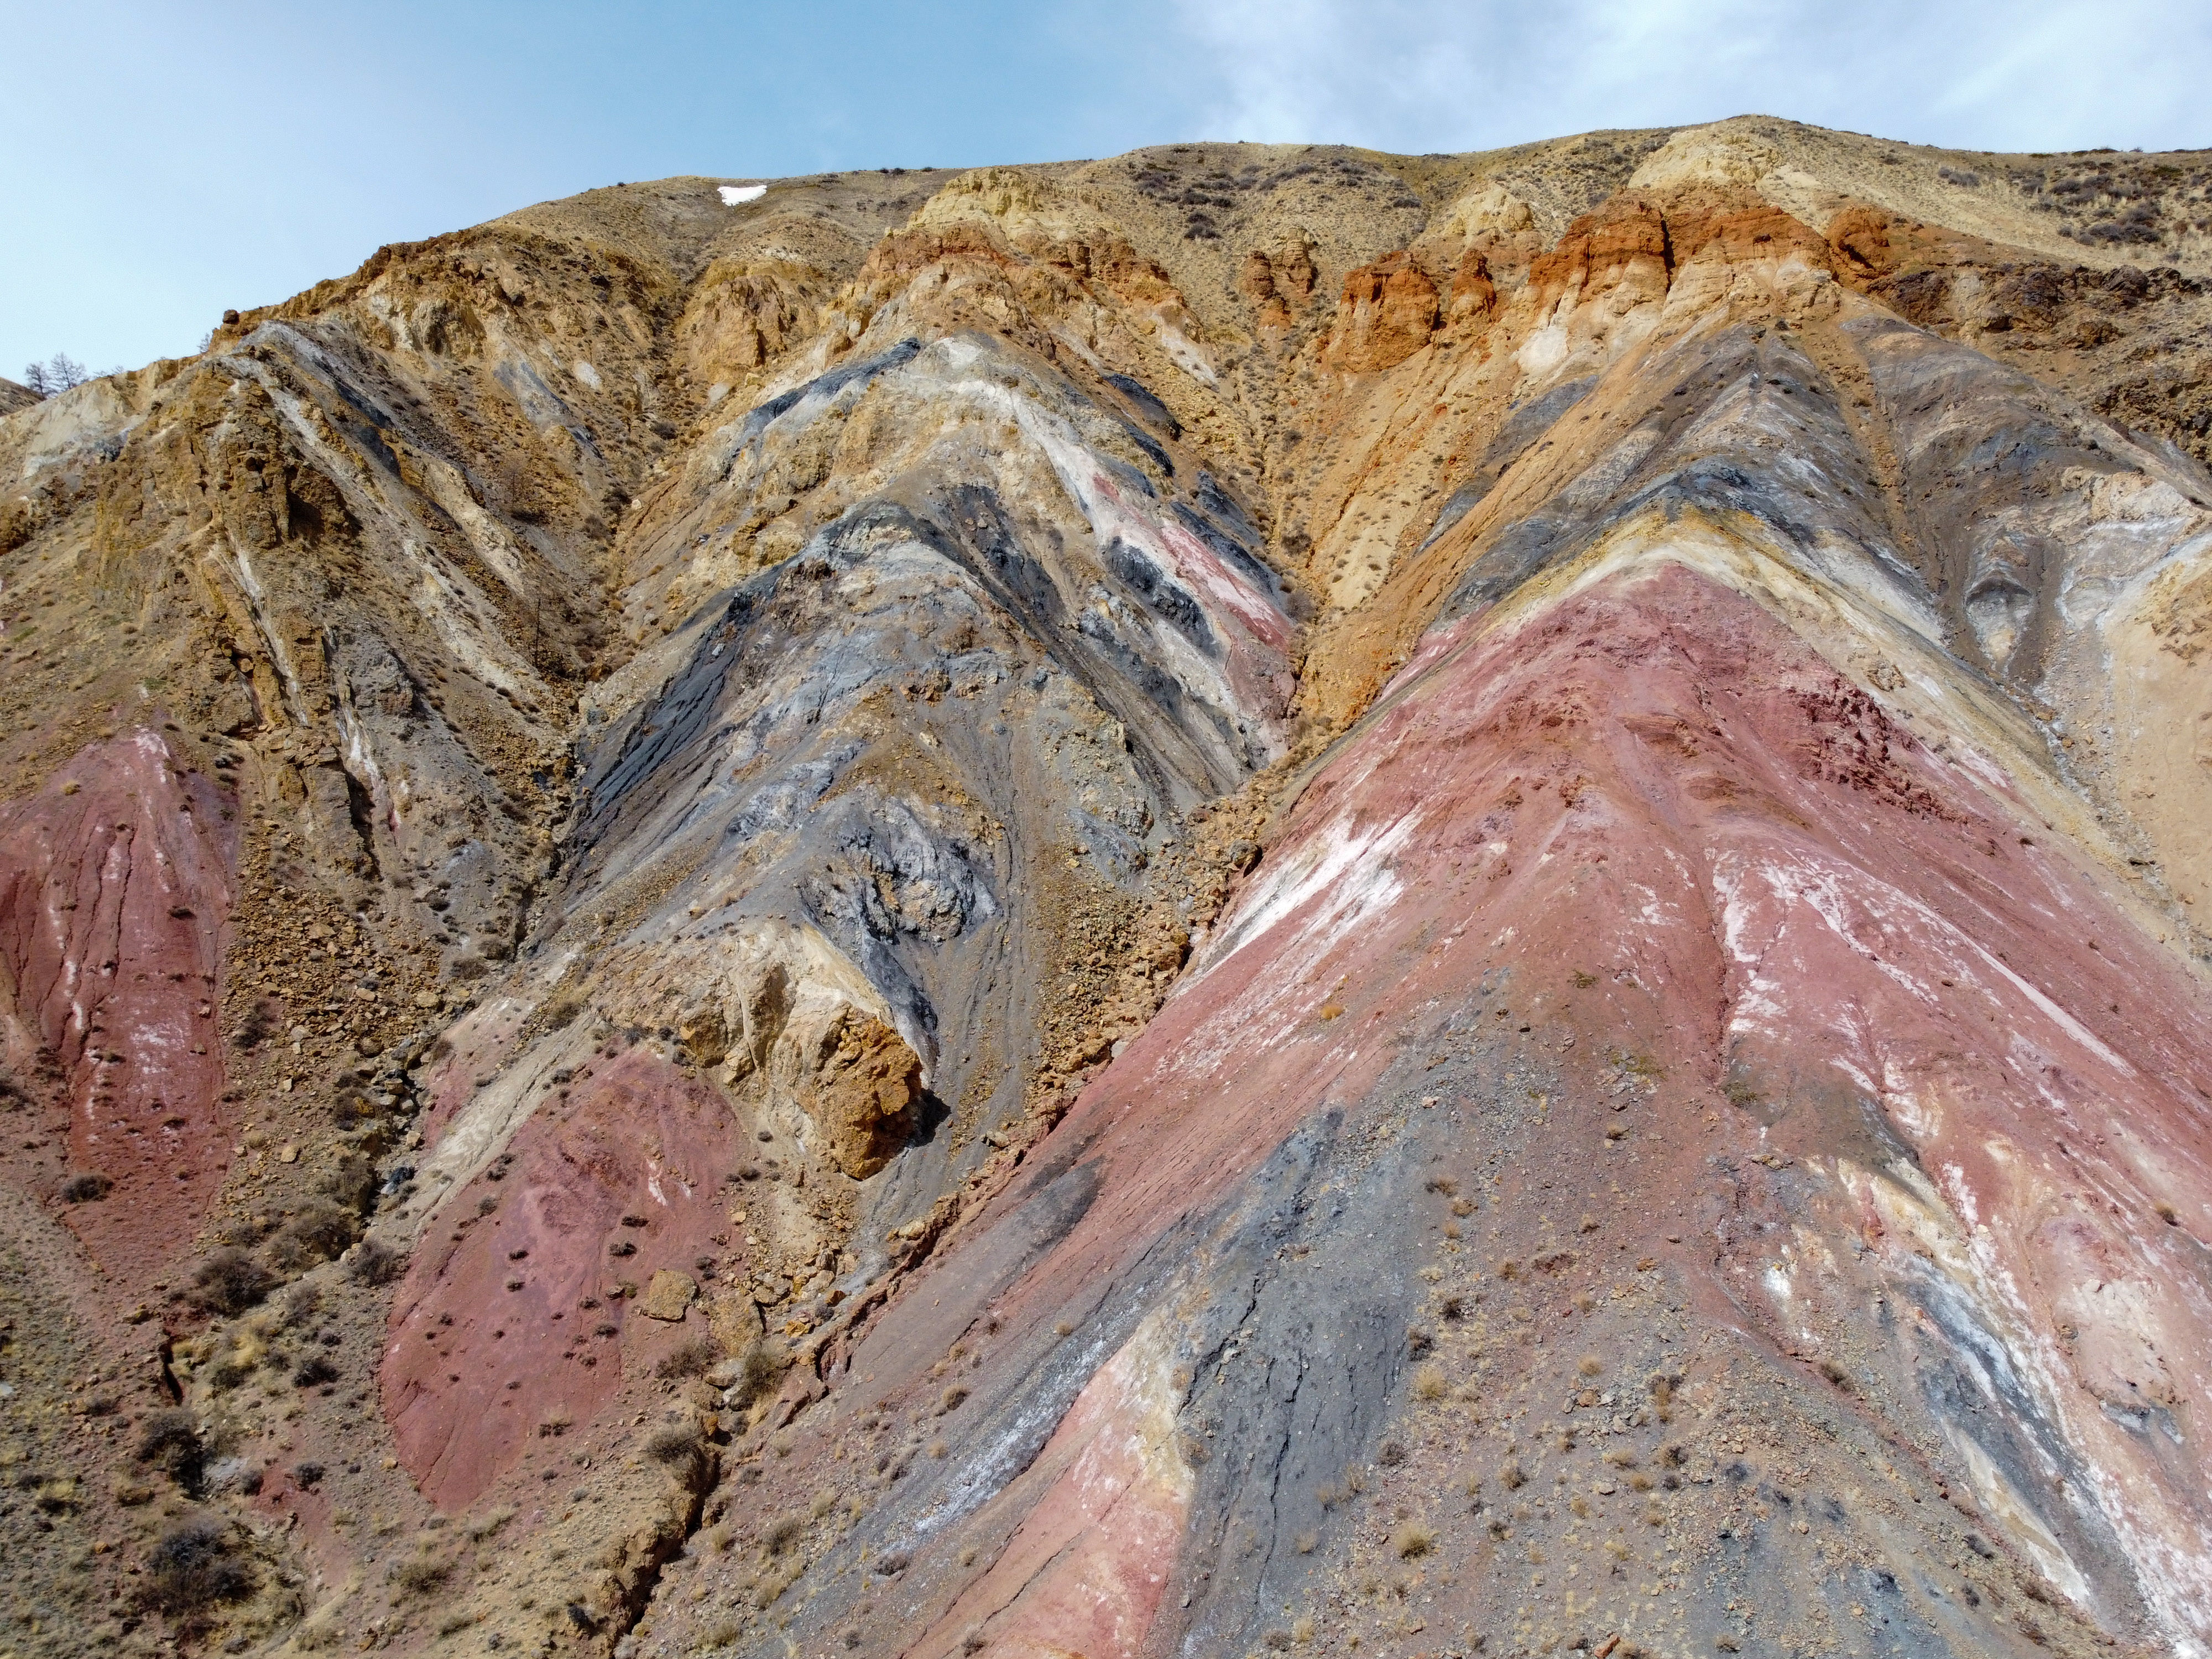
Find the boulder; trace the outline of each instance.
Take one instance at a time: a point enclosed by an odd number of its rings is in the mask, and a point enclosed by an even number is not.
[[[697,1292],[697,1283],[690,1274],[673,1269],[656,1270],[636,1304],[636,1311],[646,1317],[672,1322],[683,1321]]]

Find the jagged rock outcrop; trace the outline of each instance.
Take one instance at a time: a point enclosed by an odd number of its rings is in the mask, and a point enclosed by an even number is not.
[[[882,1020],[848,1009],[797,1049],[802,1073],[796,1092],[802,1106],[824,1134],[828,1155],[848,1176],[861,1181],[878,1172],[908,1142],[915,1127],[916,1103],[921,1093],[919,1060],[904,1040]]]
[[[2200,1401],[2212,1385],[2211,808],[2205,156],[1972,156],[1750,119],[1454,156],[1188,144],[1091,164],[617,186],[378,256],[284,305],[227,319],[203,357],[104,379],[0,416],[0,1028],[5,1044],[0,1314],[19,1650],[724,1653],[2198,1652],[2212,1638],[2212,1534]]]

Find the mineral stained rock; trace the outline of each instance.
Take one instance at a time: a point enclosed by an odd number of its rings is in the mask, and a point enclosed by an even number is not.
[[[1322,147],[1176,145],[1086,164],[621,185],[405,246],[278,306],[228,316],[204,354],[0,407],[0,1454],[9,1473],[9,1651],[1120,1656],[2212,1653],[2212,933],[2211,155],[1941,153],[1750,118],[1420,159]]]

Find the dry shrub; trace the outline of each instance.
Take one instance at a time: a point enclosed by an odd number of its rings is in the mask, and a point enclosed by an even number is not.
[[[1578,1361],[1577,1369],[1580,1375],[1586,1378],[1595,1377],[1603,1371],[1602,1361],[1595,1354],[1586,1354]]]
[[[427,1595],[443,1587],[453,1574],[454,1565],[449,1559],[422,1553],[403,1559],[391,1568],[389,1574],[390,1582],[405,1595]]]
[[[367,1213],[377,1195],[382,1182],[371,1160],[356,1149],[341,1152],[316,1182],[317,1191],[356,1218]]]
[[[1516,1490],[1525,1483],[1525,1476],[1517,1462],[1510,1461],[1501,1465],[1498,1473],[1499,1482],[1508,1490]]]
[[[750,1344],[740,1357],[738,1379],[732,1386],[738,1406],[747,1406],[775,1392],[791,1361],[782,1345],[769,1338],[761,1338]]]
[[[258,1331],[244,1326],[230,1330],[227,1346],[217,1358],[203,1365],[200,1371],[210,1388],[219,1392],[233,1389],[246,1381],[252,1372],[271,1356]]]
[[[804,1523],[797,1516],[787,1514],[772,1519],[760,1534],[760,1547],[764,1558],[773,1558],[785,1553],[799,1539],[804,1530]]]
[[[680,1343],[663,1358],[655,1367],[654,1376],[665,1382],[698,1376],[707,1371],[720,1356],[716,1345],[706,1337],[692,1337]]]
[[[40,1482],[34,1489],[33,1505],[45,1514],[58,1515],[74,1512],[79,1506],[79,1485],[73,1476]]]
[[[380,1285],[396,1279],[404,1270],[406,1257],[374,1237],[362,1240],[348,1263],[348,1273],[356,1282],[369,1285]]]
[[[297,1273],[341,1255],[354,1241],[356,1228],[354,1218],[334,1204],[320,1200],[308,1203],[271,1237],[264,1249],[267,1261],[281,1273]]]
[[[670,1424],[656,1430],[646,1438],[641,1449],[651,1461],[670,1467],[677,1467],[696,1461],[702,1454],[702,1443],[696,1427],[688,1424]]]
[[[1319,1540],[1317,1532],[1307,1530],[1298,1534],[1294,1541],[1295,1547],[1299,1554],[1310,1554],[1317,1546]]]
[[[556,993],[540,1009],[545,1029],[550,1032],[564,1029],[589,1006],[588,1000],[580,988],[569,988]]]
[[[234,1316],[258,1304],[275,1285],[274,1276],[258,1261],[241,1249],[226,1246],[210,1253],[195,1269],[191,1300],[203,1310],[223,1316]]]
[[[59,1196],[64,1202],[74,1205],[100,1200],[112,1190],[112,1182],[107,1176],[95,1172],[83,1172],[70,1176],[59,1188]]]
[[[257,1002],[248,1009],[233,1036],[233,1042],[240,1051],[251,1052],[274,1033],[276,1024],[273,1010],[266,1004]]]
[[[802,1573],[804,1563],[795,1559],[759,1576],[751,1592],[751,1601],[756,1607],[763,1611],[772,1606]]]
[[[1445,1376],[1441,1367],[1434,1364],[1425,1364],[1415,1370],[1413,1381],[1413,1391],[1417,1399],[1431,1401],[1444,1398],[1449,1389]]]
[[[501,1505],[466,1523],[465,1529],[472,1540],[480,1541],[498,1533],[514,1516],[516,1512],[513,1506]]]
[[[1425,1555],[1434,1548],[1437,1538],[1435,1529],[1418,1519],[1409,1519],[1401,1523],[1391,1535],[1390,1548],[1401,1559],[1415,1559]]]
[[[241,1600],[252,1593],[256,1584],[249,1565],[234,1553],[230,1528],[213,1517],[196,1516],[179,1522],[164,1534],[149,1553],[144,1595],[150,1605],[170,1613],[192,1613],[218,1603]]]
[[[382,1115],[380,1109],[357,1088],[345,1088],[337,1094],[331,1105],[332,1121],[341,1131],[357,1129],[376,1121]]]
[[[198,1481],[204,1453],[193,1413],[180,1408],[166,1408],[149,1413],[143,1422],[136,1454],[138,1462],[156,1467],[188,1488]]]

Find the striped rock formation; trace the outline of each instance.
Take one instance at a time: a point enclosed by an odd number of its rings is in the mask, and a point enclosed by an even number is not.
[[[7,1066],[0,1306],[15,1650],[964,1655],[2212,1653],[2212,678],[2210,156],[1958,155],[1751,118],[1422,159],[1316,147],[1175,146],[1091,164],[618,186],[410,246],[219,329],[205,355],[97,381],[0,416],[0,1031]]]

